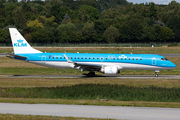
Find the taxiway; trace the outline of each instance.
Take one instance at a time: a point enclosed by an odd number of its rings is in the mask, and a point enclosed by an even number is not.
[[[67,117],[76,117],[95,118],[103,118],[108,119],[106,118],[119,119],[138,120],[179,120],[180,118],[180,108],[159,108],[139,107],[131,107],[111,106],[99,106],[79,105],[69,105],[49,104],[25,104],[5,103],[0,103],[0,113],[7,114],[7,113],[12,114],[34,115],[56,116]]]

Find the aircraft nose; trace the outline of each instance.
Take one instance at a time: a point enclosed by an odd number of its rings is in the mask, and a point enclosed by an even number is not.
[[[177,68],[175,67],[177,66],[173,63],[171,63],[171,67]]]

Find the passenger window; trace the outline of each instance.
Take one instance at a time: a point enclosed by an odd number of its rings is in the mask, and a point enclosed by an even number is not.
[[[59,58],[62,59],[62,57]]]
[[[58,57],[55,58],[58,59]]]
[[[80,58],[83,59],[83,58],[84,57]]]
[[[93,60],[95,59],[94,57]]]
[[[79,60],[79,57],[78,58]]]
[[[55,58],[53,57],[52,57],[53,59]]]
[[[89,59],[91,59],[90,57]]]
[[[115,60],[115,58],[112,59]]]
[[[131,59],[134,60],[134,59],[135,58]]]
[[[139,59],[142,60],[142,59],[143,58]]]
[[[103,60],[103,58],[100,59]]]
[[[125,59],[126,61],[126,58]]]
[[[116,59],[119,60],[119,58]]]
[[[72,56],[71,59],[73,59]]]
[[[120,59],[123,60],[123,58]]]
[[[85,59],[87,59],[86,57]]]
[[[130,58],[129,59],[130,61]]]
[[[100,59],[98,58],[97,58],[98,60]]]
[[[76,58],[77,57],[73,58],[76,59]]]
[[[138,58],[135,59],[138,60]]]
[[[64,59],[66,59],[65,56]]]
[[[106,59],[107,61],[107,58]]]

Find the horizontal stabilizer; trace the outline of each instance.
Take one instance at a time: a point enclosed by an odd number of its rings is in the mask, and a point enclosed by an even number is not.
[[[27,59],[27,57],[17,55],[11,54],[7,54],[6,57],[12,58],[17,57],[18,58]]]

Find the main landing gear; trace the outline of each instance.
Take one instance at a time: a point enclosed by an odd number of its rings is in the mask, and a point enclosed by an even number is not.
[[[89,72],[88,75],[88,77],[94,77],[95,76],[95,72]]]
[[[158,72],[161,72],[159,70],[155,70],[155,77],[158,77]]]

